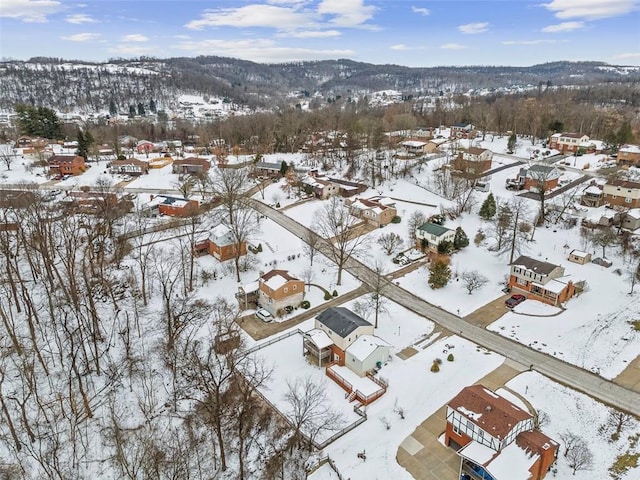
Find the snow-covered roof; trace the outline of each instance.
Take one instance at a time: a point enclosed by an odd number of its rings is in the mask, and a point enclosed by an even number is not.
[[[518,446],[515,441],[502,450],[499,455],[494,458],[487,466],[492,476],[497,480],[527,480],[531,478],[530,469],[540,456],[537,454],[529,454]]]
[[[640,208],[630,209],[626,214],[627,216],[635,219],[639,219],[640,217]]]
[[[588,256],[589,254],[586,252],[579,250],[574,249],[569,253],[573,256],[579,257],[583,258]]]
[[[491,460],[491,459],[496,453],[496,451],[485,445],[483,445],[475,441],[471,441],[457,453],[479,465],[484,465]],[[498,476],[496,480],[500,480]]]
[[[275,270],[275,269],[266,273],[260,277],[260,280],[273,290],[277,290],[291,280],[297,280],[296,278],[288,274],[288,271],[284,270]]]
[[[602,190],[596,186],[595,185],[591,185],[585,189],[584,192],[584,193],[595,194],[593,195],[603,194]]]
[[[409,147],[419,148],[420,147],[424,147],[427,143],[428,142],[412,140],[409,140],[401,142],[401,145]]]
[[[209,238],[211,242],[212,242],[219,246],[231,245],[236,243],[234,238],[229,228],[225,225],[219,224],[211,230]]]
[[[562,290],[566,288],[567,284],[563,282],[559,281],[555,279],[550,279],[546,284],[542,285],[535,282],[532,282],[533,285],[556,294],[561,294]]]
[[[636,145],[629,144],[625,144],[619,148],[618,152],[631,153],[640,153],[640,146]]]
[[[315,328],[305,333],[306,338],[316,345],[316,347],[320,350],[333,345],[333,340],[332,342],[330,338],[325,332],[317,328]]]
[[[374,335],[362,335],[348,347],[347,352],[357,359],[363,361],[371,355],[377,348],[382,347],[390,348],[390,344],[381,338]]]

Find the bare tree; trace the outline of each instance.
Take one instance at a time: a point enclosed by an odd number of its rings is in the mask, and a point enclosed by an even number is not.
[[[416,229],[422,225],[427,222],[427,218],[423,212],[416,210],[410,216],[408,222],[408,232],[409,236],[410,244],[415,245],[416,243]]]
[[[632,426],[635,422],[634,417],[624,412],[615,410],[611,410],[608,416],[605,424],[601,425],[600,429],[600,433],[606,433],[611,432],[611,440],[615,441],[619,439],[620,435],[625,428]]]
[[[322,241],[321,237],[317,234],[311,230],[306,230],[302,237],[303,242],[303,250],[304,254],[308,257],[310,261],[310,265],[313,266],[313,262],[316,255],[319,252],[319,248]]]
[[[567,460],[569,467],[572,468],[572,473],[574,476],[576,472],[580,470],[587,470],[591,468],[593,464],[593,455],[584,440],[578,439],[571,447],[568,451],[565,456]]]
[[[367,238],[363,235],[359,235],[355,228],[357,221],[342,204],[341,199],[332,196],[325,204],[315,215],[316,220],[313,226],[313,230],[328,241],[329,247],[328,253],[330,257],[338,266],[337,285],[341,285],[343,269],[347,261],[355,254],[364,251],[367,245]]]
[[[470,295],[476,290],[481,288],[489,282],[488,278],[480,273],[478,270],[464,271],[461,276],[465,287]]]
[[[236,273],[236,279],[239,283],[241,279],[240,275],[241,269],[240,259],[243,255],[242,245],[246,245],[250,238],[258,230],[258,225],[255,213],[251,208],[239,202],[231,211],[231,217],[223,217],[223,223],[228,227],[235,244],[234,249],[234,261]]]
[[[402,246],[403,242],[402,238],[397,234],[393,232],[389,232],[391,233],[383,234],[378,238],[377,242],[383,249],[387,255],[392,255],[396,250]]]
[[[609,227],[603,227],[596,230],[592,233],[591,238],[594,244],[602,247],[602,254],[603,258],[606,258],[606,248],[611,245],[615,243],[617,239],[615,232]]]
[[[14,147],[11,145],[6,143],[4,144],[0,144],[0,161],[5,164],[7,170],[11,170],[11,166],[17,156]]]
[[[212,186],[214,193],[218,198],[226,211],[227,217],[231,223],[236,219],[235,215],[235,211],[239,206],[243,194],[248,183],[245,169],[221,168],[213,179]]]
[[[635,266],[634,267],[632,266],[629,273],[629,278],[631,286],[630,293],[630,294],[634,294],[634,289],[636,282],[640,281],[640,261],[637,261]]]
[[[325,432],[339,430],[342,425],[343,419],[341,414],[333,410],[327,398],[327,394],[324,385],[318,383],[311,377],[307,376],[302,378],[298,377],[291,381],[287,381],[288,390],[283,397],[287,403],[287,415],[293,425],[293,433],[290,446],[292,450],[294,445],[300,448],[303,444],[310,450],[318,435]]]
[[[306,286],[308,286],[310,291],[311,282],[314,280],[315,273],[313,268],[306,268],[302,273],[301,278],[304,282]]]

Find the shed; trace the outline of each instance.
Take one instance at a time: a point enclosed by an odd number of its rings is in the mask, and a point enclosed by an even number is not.
[[[361,335],[347,348],[346,352],[345,365],[355,373],[362,377],[368,372],[378,368],[389,359],[389,354],[391,346],[384,340],[374,335]]]
[[[591,254],[580,250],[575,249],[570,252],[568,259],[571,262],[583,265],[591,261]]]

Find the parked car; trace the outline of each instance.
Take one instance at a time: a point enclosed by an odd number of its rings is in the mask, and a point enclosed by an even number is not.
[[[264,309],[260,309],[255,312],[255,316],[259,319],[266,323],[270,323],[273,321],[273,317],[270,312]]]
[[[513,308],[526,300],[526,296],[519,294],[515,294],[505,301],[505,305],[509,308]]]

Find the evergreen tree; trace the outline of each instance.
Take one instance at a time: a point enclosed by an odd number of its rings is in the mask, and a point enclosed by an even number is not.
[[[283,160],[281,163],[280,170],[280,174],[283,176],[285,176],[289,167],[288,166],[287,162]]]
[[[452,242],[447,240],[443,240],[438,244],[437,249],[439,254],[442,254],[447,255],[451,253],[453,249],[453,244]]]
[[[83,132],[79,128],[77,132],[77,137],[78,147],[76,153],[77,155],[81,156],[87,160],[89,155],[90,147],[95,143],[92,135],[89,131]]]
[[[451,277],[451,271],[449,267],[446,259],[442,258],[438,258],[432,262],[429,270],[430,274],[428,282],[432,289],[437,289],[446,286],[449,281]]]
[[[109,108],[109,112],[111,116],[113,116],[117,115],[118,111],[117,106],[114,99],[112,98],[110,101]]]
[[[157,109],[155,101],[152,98],[150,101],[149,108],[150,112],[155,114],[157,111]]]
[[[129,113],[128,117],[130,118],[134,118],[136,115],[136,110],[135,105],[129,105]]]
[[[509,136],[509,137],[507,145],[507,152],[512,154],[515,150],[517,139],[515,132]]]
[[[627,121],[622,124],[622,125],[618,130],[616,136],[616,141],[619,146],[632,142],[634,138],[632,129],[629,122]]]
[[[58,139],[62,138],[62,134],[61,125],[57,115],[52,109],[45,107],[36,107],[24,104],[18,104],[15,109],[18,119],[18,126],[20,133],[32,136],[38,136],[50,139]]]
[[[453,245],[454,249],[459,250],[469,245],[469,239],[467,235],[461,227],[456,228],[455,236],[453,241]]]
[[[492,218],[496,213],[496,205],[495,198],[491,192],[481,206],[479,214],[482,219],[488,220]]]
[[[142,102],[139,102],[137,106],[137,111],[139,116],[145,116],[145,111],[144,106]]]

